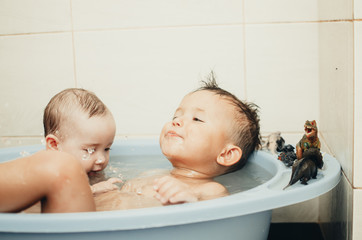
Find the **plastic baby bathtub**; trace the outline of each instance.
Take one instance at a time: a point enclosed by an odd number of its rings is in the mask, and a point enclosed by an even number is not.
[[[340,179],[340,165],[336,159],[327,154],[324,155],[324,168],[318,172],[317,179],[310,180],[307,185],[303,185],[298,182],[285,190],[282,190],[290,180],[291,169],[284,166],[276,157],[266,152],[258,151],[249,159],[248,164],[256,164],[257,168],[263,169],[269,172],[272,177],[266,182],[249,190],[237,193],[221,198],[193,203],[160,207],[100,212],[43,214],[18,214],[0,213],[0,239],[105,239],[138,239],[156,240],[167,239],[177,240],[206,239],[211,240],[228,239],[263,240],[267,239],[271,217],[272,209],[281,207],[312,199],[327,192],[336,186]],[[162,157],[157,140],[151,139],[117,140],[112,147],[111,162],[114,155],[137,155],[141,156],[156,155]],[[43,148],[44,146],[23,147],[0,149],[0,162],[5,161],[19,157],[19,152],[25,151],[31,153]]]

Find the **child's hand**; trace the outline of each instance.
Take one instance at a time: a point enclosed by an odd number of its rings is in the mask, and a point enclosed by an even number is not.
[[[114,190],[118,189],[118,186],[114,184],[117,183],[122,183],[122,180],[118,178],[111,178],[106,181],[103,181],[95,184],[91,186],[91,188],[93,195],[100,194],[98,193],[103,193]]]
[[[177,179],[170,176],[165,176],[163,177],[155,180],[154,190],[158,193],[154,196],[163,204],[167,204],[170,203],[170,204],[190,202],[194,202],[198,201],[198,199],[197,194],[193,191],[192,190],[189,185],[186,184]]]

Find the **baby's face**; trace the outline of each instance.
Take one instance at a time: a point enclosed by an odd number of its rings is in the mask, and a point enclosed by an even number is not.
[[[183,168],[200,172],[206,174],[213,174],[218,166],[216,162],[217,157],[229,141],[230,132],[232,128],[232,124],[234,117],[234,108],[231,103],[212,92],[203,90],[186,95],[175,112],[173,120],[165,124],[160,135],[160,145],[163,153],[170,161],[174,167]]]
[[[94,116],[90,118],[84,113],[74,113],[71,120],[67,121],[61,129],[62,133],[62,138],[60,139],[59,150],[69,153],[79,159],[83,167],[87,173],[99,171],[103,170],[107,166],[109,159],[110,148],[114,140],[116,127],[115,122],[112,115],[109,113],[103,116]]]

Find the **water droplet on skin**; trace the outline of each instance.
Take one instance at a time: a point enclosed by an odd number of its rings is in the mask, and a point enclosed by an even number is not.
[[[98,164],[104,163],[103,162],[103,160],[101,159],[97,159],[95,163]]]
[[[29,156],[30,154],[30,153],[24,150],[20,152],[20,155],[23,157]]]
[[[93,148],[88,148],[87,151],[87,153],[82,156],[82,160],[84,160],[85,161],[90,159],[91,153],[92,155],[95,151],[95,149]]]
[[[87,151],[90,155],[95,152],[95,149],[93,148],[88,148]]]

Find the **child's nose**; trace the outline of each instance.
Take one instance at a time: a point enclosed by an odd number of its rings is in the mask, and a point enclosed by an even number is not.
[[[173,118],[172,125],[175,126],[181,127],[183,124],[183,122],[181,118],[175,118],[174,120]]]

